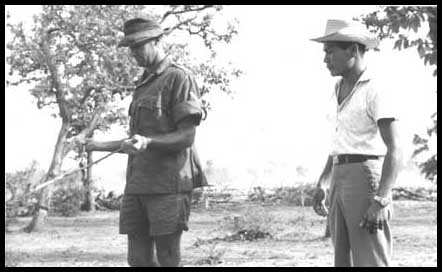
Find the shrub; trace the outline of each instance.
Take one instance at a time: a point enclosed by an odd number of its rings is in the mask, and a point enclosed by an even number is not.
[[[71,176],[62,181],[54,191],[51,196],[50,211],[49,213],[52,215],[56,215],[69,217],[78,215],[81,209],[81,204],[84,197],[84,191],[83,187],[79,184],[78,180],[78,176]]]
[[[12,173],[5,173],[5,218],[13,218],[17,216],[28,216],[33,214],[36,201],[36,195],[30,192],[33,181],[32,180],[36,178],[37,174],[37,167],[38,165],[36,161],[33,161],[29,166],[22,170],[19,170]]]
[[[275,190],[275,195],[279,198],[285,203],[297,206],[312,206],[313,202],[313,196],[315,191],[316,185],[310,184],[306,185],[302,185],[295,187],[280,187]]]
[[[243,240],[250,240],[249,235],[252,240],[259,238],[271,237],[271,233],[275,230],[273,229],[274,223],[274,217],[267,212],[265,208],[261,207],[250,207],[245,210],[244,215],[234,215],[225,217],[221,223],[221,227],[230,231],[234,233],[238,236]],[[262,237],[259,236],[263,233]]]
[[[217,243],[209,243],[204,251],[207,252],[207,256],[205,256],[196,261],[197,266],[198,265],[215,265],[223,263],[222,258],[226,251],[226,249],[221,249],[217,248]]]
[[[313,196],[315,191],[316,185],[314,184],[307,184],[305,185],[301,185],[294,187],[279,187],[275,189],[271,190],[267,190],[261,187],[254,187],[252,192],[248,196],[248,200],[253,202],[272,203],[274,202],[288,204],[298,206],[312,206],[313,202]]]

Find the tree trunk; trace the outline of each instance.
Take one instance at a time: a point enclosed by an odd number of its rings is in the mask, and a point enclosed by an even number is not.
[[[46,175],[42,182],[45,182],[55,177],[60,174],[61,166],[69,148],[65,146],[67,137],[71,123],[71,112],[66,101],[62,83],[57,65],[56,59],[52,53],[49,44],[50,40],[50,36],[54,31],[48,31],[46,36],[43,36],[40,46],[44,56],[44,64],[49,68],[49,77],[51,84],[51,89],[55,91],[55,95],[62,121],[62,124],[58,136],[53,155],[51,164]],[[27,232],[43,229],[46,221],[47,214],[50,208],[51,184],[38,192],[35,212],[29,225],[23,229]],[[45,210],[40,209],[44,207]]]
[[[93,166],[89,166],[85,172],[85,175],[83,175],[82,179],[85,191],[84,199],[83,210],[88,211],[95,211],[95,200],[92,194],[93,186],[92,172]],[[93,162],[92,153],[93,152],[87,152],[87,163],[88,165],[92,163]]]
[[[33,231],[39,231],[43,229],[46,224],[47,215],[48,211],[44,209],[41,209],[41,207],[38,203],[44,202],[44,199],[48,198],[47,197],[47,190],[43,189],[44,193],[43,191],[39,196],[38,199],[37,207],[31,221],[23,230],[28,233],[32,232]]]
[[[28,233],[34,231],[43,230],[45,225],[47,215],[50,208],[50,200],[52,189],[51,191],[52,184],[40,190],[37,194],[37,201],[36,205],[35,212],[31,221],[23,230]],[[62,164],[65,154],[64,145],[70,124],[63,122],[60,130],[55,148],[53,155],[52,161],[47,173],[43,179],[41,183],[43,183],[55,177],[60,174]]]

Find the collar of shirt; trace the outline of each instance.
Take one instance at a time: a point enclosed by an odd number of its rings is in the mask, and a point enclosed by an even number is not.
[[[170,64],[171,62],[168,57],[167,55],[166,57],[151,70],[150,73],[157,75],[161,74]]]
[[[358,80],[358,82],[367,81],[372,79],[372,76],[371,72],[367,67],[364,72],[362,74]]]
[[[370,69],[366,68],[361,75],[355,84],[353,91],[357,88],[357,84],[360,82],[368,81],[372,79],[373,77],[371,71],[370,73]],[[336,87],[335,92],[336,100],[338,96],[338,92],[342,83],[343,79],[342,76],[338,81],[337,88]],[[351,96],[350,94],[349,96]]]
[[[157,76],[164,72],[170,65],[171,63],[170,59],[166,56],[163,60],[152,69],[150,70],[146,69],[143,74],[141,78],[137,84],[136,83],[137,87],[138,87],[148,82],[152,77]]]

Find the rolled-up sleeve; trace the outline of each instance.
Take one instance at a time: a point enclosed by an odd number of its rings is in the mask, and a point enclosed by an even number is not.
[[[203,111],[200,99],[199,100],[198,89],[196,83],[194,79],[191,75],[185,74],[181,74],[175,78],[174,87],[174,95],[173,100],[174,102],[171,110],[173,122],[177,124],[183,119],[187,117],[192,117],[196,125],[199,125],[201,121],[203,115]]]

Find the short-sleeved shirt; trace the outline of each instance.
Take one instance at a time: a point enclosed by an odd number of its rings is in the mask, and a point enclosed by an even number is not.
[[[153,71],[144,73],[137,84],[129,110],[130,120],[130,136],[137,134],[144,136],[158,136],[174,132],[177,128],[178,123],[186,117],[192,117],[196,125],[199,125],[203,112],[196,83],[190,72],[172,62],[166,57]],[[167,151],[149,147],[144,151],[135,155],[129,155],[126,178],[125,194],[155,194],[188,192],[197,187],[207,185],[205,177],[194,145],[179,151]]]
[[[391,94],[388,89],[383,89],[375,80],[368,69],[363,73],[348,96],[338,105],[338,93],[342,84],[342,78],[335,84],[336,120],[336,125],[332,143],[331,155],[348,154],[356,154],[377,155],[382,156],[386,154],[386,146],[382,139],[378,128],[377,121],[383,118],[391,118],[398,119],[397,112],[394,106]]]

